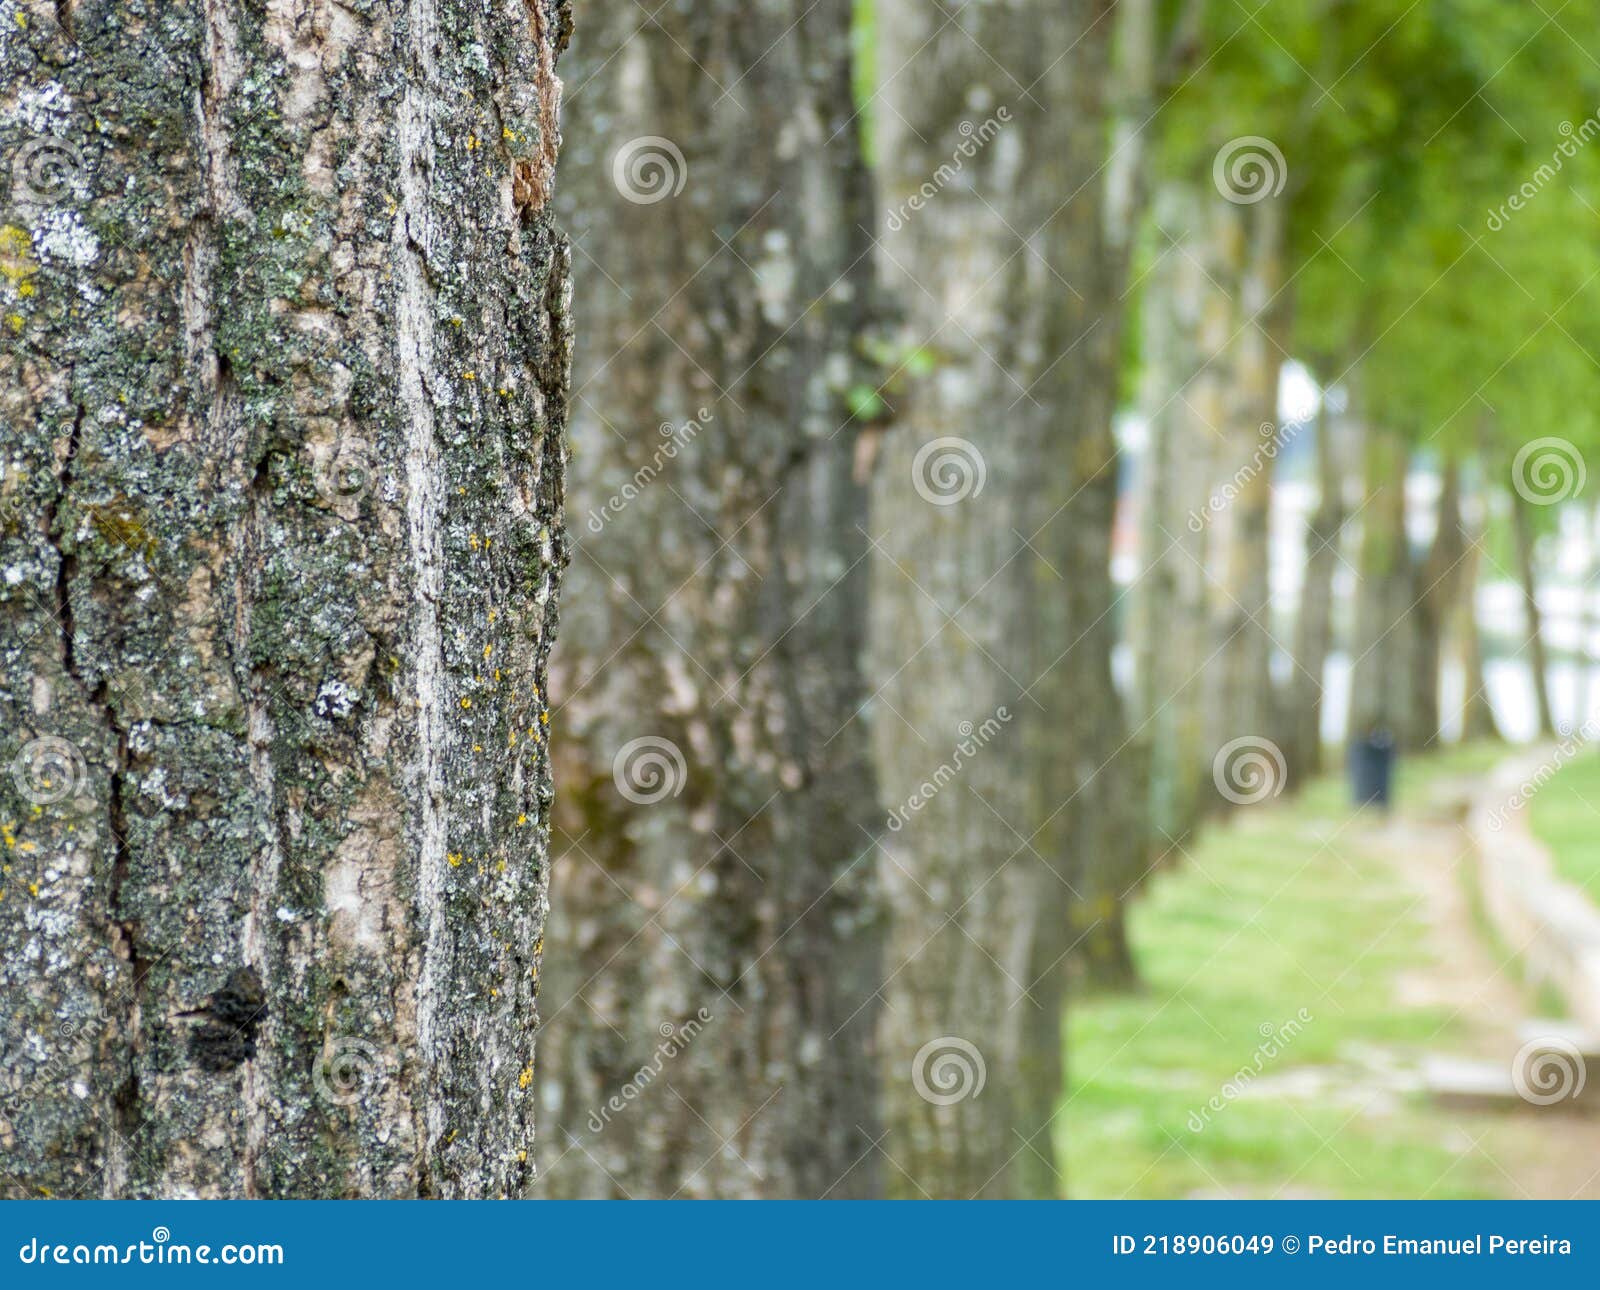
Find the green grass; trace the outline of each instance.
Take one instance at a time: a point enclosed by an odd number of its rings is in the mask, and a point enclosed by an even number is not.
[[[1551,849],[1559,874],[1587,890],[1593,899],[1600,900],[1600,754],[1586,749],[1561,767],[1542,787],[1529,805],[1529,820],[1533,833]]]
[[[1374,1094],[1360,1079],[1364,1047],[1404,1056],[1450,1049],[1455,1025],[1440,1011],[1406,1006],[1396,998],[1397,975],[1425,963],[1416,899],[1370,843],[1371,820],[1352,821],[1343,785],[1330,779],[1311,786],[1297,800],[1241,810],[1230,825],[1211,829],[1181,865],[1156,877],[1132,915],[1131,932],[1146,988],[1139,994],[1078,1000],[1069,1017],[1069,1091],[1059,1125],[1071,1195],[1089,1197],[1180,1197],[1192,1194],[1455,1197],[1497,1195],[1500,1186],[1490,1163],[1460,1148],[1449,1119],[1413,1095]],[[1260,1093],[1225,1102],[1195,1129],[1192,1119],[1240,1068],[1254,1068],[1264,1036],[1303,1010],[1313,1018],[1271,1057],[1263,1057],[1253,1085],[1333,1065],[1352,1072],[1329,1092],[1297,1098]],[[1486,770],[1504,750],[1472,747],[1404,766],[1399,786],[1401,803],[1423,803],[1440,780]]]

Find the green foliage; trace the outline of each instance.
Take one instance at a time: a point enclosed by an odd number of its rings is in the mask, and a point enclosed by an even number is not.
[[[1338,380],[1358,368],[1363,409],[1418,442],[1451,451],[1474,450],[1491,434],[1510,449],[1537,435],[1558,434],[1584,447],[1600,445],[1592,388],[1600,363],[1600,320],[1595,305],[1600,263],[1600,63],[1582,44],[1600,23],[1600,0],[1577,0],[1560,11],[1493,0],[1247,0],[1206,6],[1206,28],[1195,71],[1169,100],[1160,118],[1156,171],[1209,184],[1211,160],[1228,140],[1250,134],[1273,139],[1287,162],[1291,278],[1296,301],[1296,352],[1310,358],[1321,380]]]

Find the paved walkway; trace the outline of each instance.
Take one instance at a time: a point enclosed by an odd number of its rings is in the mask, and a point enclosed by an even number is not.
[[[1454,815],[1436,803],[1412,806],[1381,825],[1369,828],[1360,843],[1384,857],[1419,896],[1417,915],[1426,925],[1430,965],[1403,977],[1398,985],[1403,1003],[1447,1009],[1456,1024],[1447,1045],[1449,1054],[1506,1063],[1522,1044],[1521,1023],[1540,1013],[1534,994],[1518,978],[1515,964],[1489,943],[1490,933],[1474,911],[1470,896],[1475,858],[1464,829]],[[1528,1106],[1511,1110],[1460,1111],[1452,1118],[1475,1152],[1490,1160],[1505,1179],[1504,1194],[1510,1198],[1600,1198],[1600,1118]],[[1590,1080],[1600,1080],[1600,1069],[1588,1072]]]

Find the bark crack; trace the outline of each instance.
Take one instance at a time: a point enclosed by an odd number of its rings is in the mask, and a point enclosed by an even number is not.
[[[108,939],[114,954],[128,962],[130,977],[127,1024],[127,1070],[114,1095],[112,1134],[117,1142],[127,1142],[138,1127],[140,1095],[138,1064],[142,1049],[140,1041],[141,998],[149,966],[139,951],[136,921],[118,916],[132,860],[126,832],[125,779],[128,757],[127,732],[114,710],[105,678],[93,681],[81,670],[76,647],[76,629],[71,592],[81,566],[63,528],[62,505],[72,494],[87,408],[81,401],[77,406],[54,493],[46,509],[46,535],[56,554],[55,609],[59,630],[59,660],[64,673],[74,681],[109,736],[114,755],[108,778],[106,821],[112,844],[112,862],[107,888],[105,914]],[[118,1195],[126,1178],[112,1168],[113,1153],[107,1152],[107,1195]]]

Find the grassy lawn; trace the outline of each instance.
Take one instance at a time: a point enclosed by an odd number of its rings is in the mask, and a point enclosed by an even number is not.
[[[1533,833],[1551,849],[1560,875],[1586,889],[1594,899],[1600,900],[1600,753],[1585,750],[1565,765],[1540,789],[1529,805],[1529,820]]]
[[[1058,1124],[1074,1197],[1181,1197],[1193,1194],[1455,1197],[1499,1195],[1504,1183],[1491,1164],[1463,1146],[1461,1129],[1415,1094],[1390,1092],[1365,1081],[1376,1050],[1401,1057],[1449,1048],[1456,1028],[1444,1011],[1405,1005],[1397,996],[1398,976],[1426,963],[1417,898],[1384,860],[1371,817],[1354,821],[1341,782],[1315,783],[1296,800],[1240,810],[1230,825],[1209,830],[1184,863],[1155,877],[1133,914],[1131,930],[1146,987],[1139,995],[1078,1000],[1070,1018],[1068,1102]],[[1401,803],[1422,803],[1436,780],[1486,770],[1504,750],[1471,747],[1405,767],[1398,791]],[[1242,1067],[1251,1071],[1249,1094],[1205,1109]],[[1311,1083],[1303,1096],[1281,1096],[1285,1081]]]

